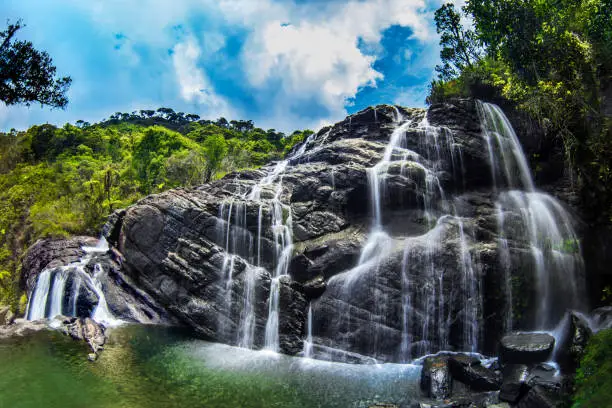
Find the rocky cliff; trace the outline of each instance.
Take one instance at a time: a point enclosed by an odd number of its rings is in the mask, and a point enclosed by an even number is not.
[[[435,105],[426,110],[386,106],[368,108],[320,131],[288,155],[288,160],[257,169],[235,173],[193,190],[178,189],[145,198],[132,207],[114,213],[102,232],[115,251],[113,274],[144,294],[138,295],[130,288],[128,303],[145,304],[160,317],[162,309],[211,340],[257,348],[271,345],[288,354],[302,353],[308,333],[313,346],[307,351],[316,357],[348,361],[405,361],[440,349],[492,352],[506,330],[541,328],[559,320],[567,308],[582,308],[583,269],[571,218],[560,203],[531,188],[515,145],[509,145],[495,115],[489,129],[481,106],[472,100],[460,100],[453,104]],[[49,262],[33,248],[24,266],[28,290],[32,291],[37,273]],[[556,282],[563,276],[568,282]]]

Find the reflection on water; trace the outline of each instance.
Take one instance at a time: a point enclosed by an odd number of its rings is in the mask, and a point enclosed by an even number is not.
[[[15,339],[8,343],[0,343],[0,408],[29,407],[208,407],[212,408],[223,407],[367,407],[376,402],[410,403],[418,396],[419,366],[389,364],[379,365],[355,365],[332,363],[248,350],[193,339],[175,329],[152,327],[132,326],[114,329],[107,344],[98,361],[91,363],[86,360],[87,348],[57,333],[42,333],[26,339]]]

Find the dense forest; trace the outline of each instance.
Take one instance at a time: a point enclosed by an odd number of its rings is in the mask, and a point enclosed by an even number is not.
[[[440,102],[456,97],[475,97],[511,105],[538,121],[549,137],[562,140],[568,166],[579,176],[578,184],[590,213],[595,220],[609,222],[612,216],[612,75],[612,0],[554,1],[469,0],[460,11],[449,3],[436,10],[435,17],[437,30],[441,37],[441,65],[437,66],[438,78],[432,82],[428,103]]]
[[[198,115],[175,112],[168,107],[131,113],[117,113],[99,123],[91,124],[82,121],[59,128],[48,124],[33,127],[23,132],[14,131],[0,134],[0,304],[12,304],[22,309],[27,299],[19,293],[18,286],[21,256],[26,248],[40,238],[83,234],[96,235],[108,214],[114,210],[130,205],[143,196],[180,186],[191,187],[218,178],[231,171],[258,167],[272,160],[281,158],[297,143],[303,140],[312,131],[299,131],[286,135],[273,129],[265,130],[255,127],[252,121],[202,120]]]

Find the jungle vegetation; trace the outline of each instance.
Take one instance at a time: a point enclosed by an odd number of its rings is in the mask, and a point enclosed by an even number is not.
[[[509,101],[516,109],[525,113],[540,124],[547,134],[562,141],[568,166],[578,175],[578,186],[582,193],[584,203],[595,222],[612,220],[612,135],[612,14],[612,0],[469,0],[460,11],[449,3],[438,9],[435,14],[436,28],[441,37],[441,64],[437,67],[438,77],[431,84],[427,102],[431,104],[457,97],[474,97],[496,101]]]
[[[266,130],[258,128],[251,121],[219,119],[215,121],[201,120],[198,115],[176,112],[169,108],[128,113],[117,113],[99,123],[92,124],[81,121],[61,127],[46,124],[32,127],[25,131],[0,133],[0,302],[22,309],[26,300],[19,290],[19,282],[21,258],[26,248],[41,238],[84,234],[97,235],[107,216],[114,210],[128,206],[144,196],[180,186],[191,187],[221,177],[226,173],[242,169],[259,167],[271,160],[282,158],[292,147],[309,135],[312,131],[297,131],[288,136],[273,129]]]

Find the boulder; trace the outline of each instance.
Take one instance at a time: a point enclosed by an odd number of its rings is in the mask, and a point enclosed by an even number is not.
[[[450,372],[454,380],[458,380],[467,385],[474,391],[495,391],[500,389],[500,381],[495,372],[481,365],[480,360],[467,355],[454,355],[449,357],[448,361]]]
[[[90,318],[68,318],[64,317],[59,319],[61,322],[60,330],[65,334],[76,340],[84,341],[88,344],[94,355],[97,355],[99,351],[103,349],[106,339],[104,326],[96,322]]]
[[[567,317],[568,320],[563,334],[561,342],[558,346],[558,350],[555,355],[556,359],[564,373],[574,373],[578,367],[581,359],[584,353],[589,340],[593,333],[586,318],[581,314],[574,312],[570,312]]]
[[[0,326],[12,324],[15,319],[15,314],[10,310],[12,309],[8,306],[4,306],[6,307],[0,307]]]
[[[562,402],[562,398],[557,394],[552,392],[541,386],[538,385],[530,389],[530,391],[517,403],[517,408],[558,408]]]
[[[543,333],[514,333],[501,338],[499,359],[502,364],[532,364],[547,361],[552,354],[554,348],[555,340],[553,336]]]
[[[43,320],[35,321],[30,321],[23,319],[15,319],[12,325],[0,326],[0,340],[4,340],[15,337],[22,337],[31,335],[35,333],[49,329],[47,322]]]
[[[503,381],[501,385],[499,396],[500,400],[512,403],[516,403],[529,391],[530,387],[528,384],[529,374],[529,366],[522,364],[506,364],[503,369]]]
[[[447,356],[432,356],[424,359],[423,366],[421,373],[420,384],[421,389],[427,397],[439,400],[449,398],[452,391],[452,375],[451,377]]]
[[[591,318],[593,323],[598,330],[607,329],[612,328],[612,306],[608,306],[602,307],[596,309],[591,312]]]

